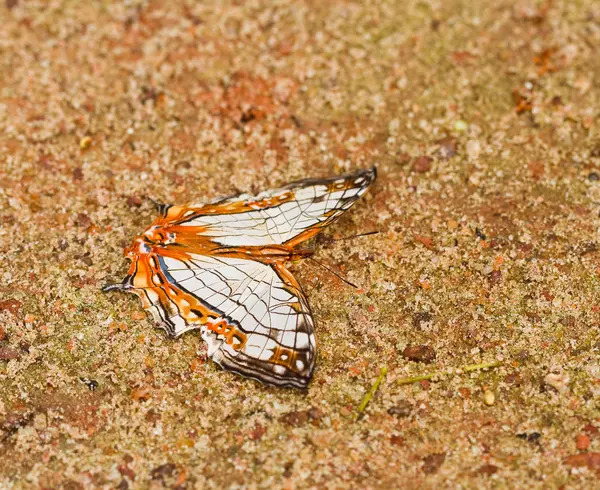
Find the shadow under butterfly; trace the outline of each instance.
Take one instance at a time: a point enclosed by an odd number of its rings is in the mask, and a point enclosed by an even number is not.
[[[376,167],[353,174],[325,179],[306,179],[252,196],[244,194],[204,203],[192,203],[181,206],[159,204],[159,216],[124,252],[132,262],[123,282],[104,286],[103,291],[125,291],[139,295],[144,307],[170,336],[177,337],[190,330],[199,329],[208,346],[208,356],[224,369],[274,386],[305,388],[310,380],[315,366],[316,348],[313,317],[303,289],[285,266],[286,261],[309,257],[312,251],[296,248],[335,221],[363,195],[376,178]]]

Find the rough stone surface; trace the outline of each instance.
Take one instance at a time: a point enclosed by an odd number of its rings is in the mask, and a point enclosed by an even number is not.
[[[598,437],[600,285],[600,137],[598,132],[600,11],[596,0],[300,1],[132,0],[127,2],[6,0],[0,3],[0,321],[2,331],[0,369],[0,488],[48,489],[399,488],[592,488],[597,486],[600,446]],[[292,267],[307,292],[317,323],[318,368],[307,392],[269,388],[216,369],[196,332],[173,341],[152,325],[134,296],[100,293],[103,283],[122,278],[127,268],[121,249],[154,218],[152,199],[172,204],[258,190],[302,178],[334,175],[377,164],[380,177],[370,193],[328,231],[317,247],[316,258],[360,287],[356,290],[307,260]],[[408,345],[429,345],[437,355],[430,365],[407,361],[401,354]],[[357,408],[385,364],[390,371],[358,421]],[[406,385],[395,380],[449,370],[458,374]],[[460,374],[462,365],[503,360],[501,368]],[[374,230],[381,233],[351,240],[331,240]],[[487,407],[479,394],[493,391],[497,402]],[[423,156],[428,159],[418,172],[412,165]]]

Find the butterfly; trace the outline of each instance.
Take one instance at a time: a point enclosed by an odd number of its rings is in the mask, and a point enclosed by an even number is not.
[[[170,336],[177,337],[190,330],[199,329],[208,346],[208,356],[223,369],[275,386],[305,388],[311,379],[315,364],[316,350],[313,315],[301,286],[286,267],[287,262],[309,256],[313,252],[297,247],[335,221],[363,195],[377,177],[375,167],[349,175],[324,179],[306,179],[253,196],[242,194],[208,202],[183,205],[158,205],[159,216],[124,252],[132,262],[123,282],[104,286],[103,291],[119,290],[136,294],[144,307]]]

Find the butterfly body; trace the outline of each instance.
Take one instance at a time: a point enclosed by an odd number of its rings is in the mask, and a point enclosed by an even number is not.
[[[159,217],[125,250],[125,255],[133,262],[123,283],[107,286],[105,290],[121,290],[134,293],[141,298],[143,306],[170,335],[176,337],[190,330],[199,329],[208,345],[208,356],[225,369],[277,386],[306,387],[314,369],[316,349],[313,318],[306,298],[300,285],[286,267],[286,263],[308,256],[313,252],[297,248],[300,243],[310,238],[334,221],[364,193],[376,176],[375,168],[344,177],[298,181],[282,188],[266,191],[256,196],[241,195],[206,203],[193,203],[183,206],[161,205]]]

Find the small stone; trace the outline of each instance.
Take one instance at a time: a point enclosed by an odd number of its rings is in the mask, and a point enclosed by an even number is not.
[[[424,464],[423,465],[423,472],[427,474],[433,474],[437,472],[445,460],[446,454],[444,453],[435,453],[427,456],[423,459]]]
[[[279,420],[284,423],[288,425],[297,427],[301,426],[305,424],[310,420],[314,421],[319,419],[322,415],[320,410],[314,407],[307,410],[290,412],[285,414],[281,416]]]
[[[479,141],[477,140],[470,140],[467,142],[466,149],[466,153],[470,160],[475,160],[479,157],[481,150],[481,145]]]
[[[494,405],[495,401],[495,393],[489,390],[485,390],[483,394],[483,399],[484,403],[488,406],[490,406]]]
[[[477,471],[477,473],[484,475],[490,476],[498,472],[499,468],[496,466],[492,464],[483,464]]]
[[[459,132],[463,132],[467,130],[468,129],[468,125],[466,121],[462,120],[457,120],[454,124],[454,130]]]
[[[335,434],[330,431],[314,431],[310,433],[309,438],[310,442],[315,446],[322,449],[332,447],[333,443],[335,442],[336,438]]]
[[[405,439],[401,436],[397,435],[392,435],[390,438],[390,442],[392,445],[401,446],[405,443]]]
[[[23,304],[19,301],[15,299],[8,299],[6,300],[0,301],[0,311],[7,311],[12,314],[15,315],[17,314],[22,305]]]
[[[563,394],[568,390],[568,386],[570,381],[569,375],[560,368],[556,368],[545,376],[544,383],[549,386],[555,389],[558,393]]]
[[[414,240],[424,245],[424,246],[430,250],[434,250],[435,246],[435,245],[432,238],[420,235],[414,235]]]
[[[440,146],[439,151],[440,158],[444,160],[448,160],[456,155],[457,149],[457,142],[456,138],[447,137],[437,141]]]
[[[7,435],[14,434],[19,429],[28,425],[34,418],[34,412],[25,412],[23,413],[15,412],[7,415],[4,420],[0,421],[0,429],[6,433],[3,436],[5,439]]]
[[[117,466],[117,469],[122,476],[126,476],[127,477],[131,480],[135,480],[136,476],[135,472],[125,464],[121,464]]]
[[[137,196],[129,196],[127,199],[127,205],[130,207],[140,207],[142,204],[142,199]]]
[[[448,230],[453,231],[457,229],[459,225],[459,224],[456,220],[450,219],[452,220],[448,220],[447,225]]]
[[[426,156],[422,156],[417,158],[413,164],[413,170],[419,173],[425,173],[431,170],[431,164],[433,160],[432,158]]]
[[[417,345],[413,346],[409,345],[404,350],[402,353],[403,357],[409,360],[417,362],[431,363],[436,359],[436,355],[435,351],[432,347],[425,345]]]
[[[159,480],[157,479],[163,480],[168,477],[172,476],[176,469],[176,465],[171,463],[167,463],[157,467],[152,470],[151,475],[152,480]]]
[[[573,455],[565,459],[565,463],[570,466],[577,467],[587,467],[591,469],[600,468],[600,452],[588,452],[590,453],[585,453]]]
[[[587,254],[597,252],[599,247],[598,246],[595,241],[587,241],[582,243],[581,243],[578,248],[579,248],[579,256],[583,256]]]
[[[280,421],[288,425],[298,427],[303,425],[307,423],[309,417],[307,411],[295,411],[283,415],[280,417]]]
[[[520,385],[522,382],[522,380],[519,374],[515,373],[510,373],[504,378],[504,382],[508,384]]]
[[[63,490],[84,490],[84,485],[79,482],[72,480],[68,480],[64,481],[61,486]]]
[[[587,450],[589,447],[591,442],[589,436],[585,434],[581,433],[577,435],[576,440],[576,446],[578,450]]]
[[[599,180],[600,180],[600,175],[596,172],[591,172],[587,177],[589,182],[595,182]]]
[[[78,181],[82,181],[84,176],[82,169],[79,167],[78,167],[73,170],[72,177],[73,181],[78,182]]]
[[[78,226],[84,228],[88,228],[91,224],[91,220],[89,216],[85,213],[79,213],[76,218],[76,222]]]
[[[119,490],[127,490],[129,489],[129,485],[127,481],[128,480],[122,479],[120,483],[117,485],[116,489]]]
[[[315,407],[311,407],[308,411],[309,418],[314,421],[318,421],[323,415],[323,412],[319,409]]]
[[[432,321],[432,315],[428,312],[418,312],[413,315],[412,319],[412,323],[414,327],[418,329],[422,329],[423,325],[428,323]]]
[[[10,347],[5,346],[7,347],[0,347],[0,360],[9,360],[16,359],[20,357],[20,353],[16,350]]]
[[[260,424],[256,424],[255,428],[254,429],[250,431],[249,437],[251,440],[258,441],[263,437],[266,432],[267,431],[265,427]]]
[[[144,417],[146,421],[152,424],[154,424],[160,420],[161,419],[161,415],[159,413],[152,409],[150,409],[145,415]]]
[[[413,410],[413,405],[409,402],[405,400],[401,400],[394,406],[388,409],[388,414],[400,418],[404,418],[410,416]]]
[[[494,286],[500,283],[502,278],[502,272],[498,270],[493,270],[489,275],[489,281],[492,286]]]
[[[409,154],[405,153],[399,153],[396,158],[396,163],[399,165],[403,166],[410,162],[411,157],[410,156]]]
[[[143,387],[137,387],[133,389],[130,395],[131,399],[135,401],[143,401],[147,400],[151,398],[151,391],[149,387],[141,386]]]
[[[90,147],[90,146],[92,142],[92,138],[88,136],[86,136],[80,140],[79,145],[82,150],[85,150]]]
[[[544,162],[537,160],[533,160],[528,163],[528,167],[531,177],[537,180],[541,179],[545,173],[545,166]]]

